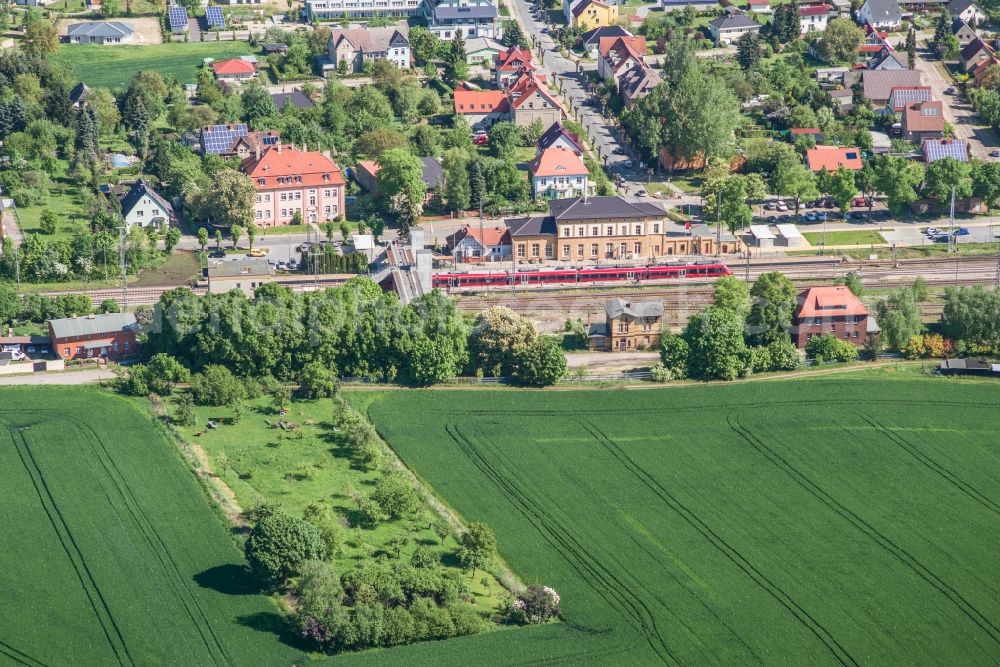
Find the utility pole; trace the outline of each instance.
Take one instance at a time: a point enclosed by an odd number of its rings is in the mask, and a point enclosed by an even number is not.
[[[20,288],[19,265],[20,247],[15,245],[14,249],[15,269],[17,288],[18,295],[20,295]]]
[[[955,198],[955,187],[953,186],[951,190],[950,207],[949,224],[948,247],[948,253],[956,252],[954,233]]]
[[[119,227],[119,265],[123,282],[123,299],[122,310],[127,312],[128,304],[128,281],[126,257],[126,245],[125,226]]]
[[[997,261],[997,270],[994,281],[994,288],[1000,288],[1000,242],[998,242]],[[993,238],[1000,240],[1000,236]]]
[[[717,224],[716,255],[720,255],[721,243],[721,200],[722,194],[720,189],[717,193]]]

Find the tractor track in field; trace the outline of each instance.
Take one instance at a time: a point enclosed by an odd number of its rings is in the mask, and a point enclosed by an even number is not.
[[[727,419],[730,429],[818,501],[843,519],[909,568],[921,579],[948,599],[974,624],[996,643],[1000,645],[1000,629],[950,585],[931,571],[916,558],[850,509],[843,505],[764,443],[740,423],[739,416],[729,412]]]
[[[200,637],[209,655],[215,664],[232,665],[233,663],[221,641],[215,633],[211,623],[192,592],[185,582],[185,578],[171,555],[167,545],[143,511],[125,479],[123,474],[101,438],[91,426],[74,414],[59,410],[48,409],[44,410],[21,410],[20,414],[57,415],[85,433],[91,449],[136,527],[157,559],[174,593]],[[113,500],[108,497],[108,502],[120,520],[124,518]],[[222,657],[221,662],[213,649],[213,645]]]
[[[120,665],[135,665],[120,629],[79,547],[57,505],[21,429],[15,428],[7,422],[7,427],[25,470],[32,482],[39,500],[66,555],[72,566],[94,612],[96,619],[108,641],[110,647]]]
[[[655,617],[642,600],[600,562],[590,556],[585,549],[551,514],[536,503],[512,481],[494,467],[456,425],[445,425],[445,430],[465,455],[487,478],[492,480],[499,490],[517,511],[529,521],[549,543],[598,594],[621,613],[631,617],[639,626],[635,628],[643,635],[652,650],[663,663],[684,664],[669,647],[656,626]]]
[[[768,593],[799,620],[830,652],[841,665],[861,666],[828,630],[781,588],[760,571],[696,514],[689,509],[631,458],[625,451],[596,426],[583,420],[577,421],[603,447],[656,496],[742,571],[755,583]]]
[[[933,473],[940,477],[974,502],[995,514],[1000,515],[1000,505],[974,487],[965,482],[949,470],[922,452],[906,438],[870,417],[862,415],[863,419],[874,428]]]
[[[10,658],[14,663],[28,667],[47,667],[45,663],[29,655],[5,642],[0,639],[0,654]]]

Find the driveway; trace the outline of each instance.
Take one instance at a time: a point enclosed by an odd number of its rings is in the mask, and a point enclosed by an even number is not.
[[[95,369],[87,370],[56,372],[43,372],[25,375],[0,376],[0,385],[38,385],[42,384],[55,385],[68,385],[89,384],[113,379],[114,375],[110,369]]]
[[[995,135],[989,128],[984,126],[972,106],[956,95],[946,94],[946,90],[955,84],[945,72],[943,64],[927,50],[918,54],[916,66],[922,74],[923,84],[931,87],[934,98],[943,102],[945,120],[953,126],[956,138],[968,140],[973,158],[987,159],[990,151],[1000,147]]]

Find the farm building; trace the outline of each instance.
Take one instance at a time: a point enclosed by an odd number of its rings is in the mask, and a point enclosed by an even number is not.
[[[72,44],[92,44],[113,45],[131,43],[134,33],[134,28],[132,24],[114,21],[100,21],[98,22],[78,23],[70,24],[66,37],[68,42]]]
[[[659,302],[631,302],[616,298],[605,303],[606,322],[602,324],[591,325],[588,335],[590,349],[616,352],[628,352],[640,350],[657,349],[660,344],[662,329],[663,303]]]
[[[939,372],[944,375],[957,375],[961,374],[1000,377],[1000,363],[992,362],[985,359],[977,359],[965,358],[963,359],[946,359],[942,360],[939,366]]]
[[[846,286],[811,287],[798,295],[798,304],[793,315],[791,333],[792,339],[799,348],[804,348],[812,337],[828,334],[845,341],[861,346],[867,342],[868,336],[879,332],[880,330],[867,308]]]
[[[135,337],[139,327],[134,313],[110,313],[103,314],[69,317],[48,321],[50,344],[58,356],[65,360],[92,358],[116,358],[135,353],[139,348]]]

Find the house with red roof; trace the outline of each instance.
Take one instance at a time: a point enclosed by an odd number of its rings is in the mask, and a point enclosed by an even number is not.
[[[846,286],[822,286],[807,289],[799,294],[797,307],[793,314],[790,334],[797,347],[804,348],[812,337],[823,335],[832,335],[839,339],[861,346],[865,345],[870,335],[877,334],[880,330],[869,310]]]
[[[219,61],[212,63],[213,72],[218,81],[236,82],[245,81],[256,77],[258,73],[254,62],[238,58]]]
[[[532,61],[532,52],[528,49],[523,49],[513,46],[498,55],[495,60],[493,69],[494,77],[494,84],[499,88],[506,88],[523,68],[531,70],[537,69]]]
[[[817,173],[824,169],[830,173],[834,173],[841,167],[854,171],[860,170],[863,166],[861,152],[858,148],[822,145],[806,151],[806,164],[812,172]]]
[[[483,226],[481,230],[479,225],[467,225],[445,238],[448,251],[457,262],[501,261],[510,258],[512,247],[510,232],[506,226]]]
[[[534,197],[550,199],[584,196],[589,195],[588,169],[579,155],[573,151],[559,146],[554,146],[540,151],[528,166]]]
[[[243,161],[239,170],[250,177],[257,192],[254,205],[255,224],[264,228],[290,224],[298,212],[303,223],[314,223],[340,219],[345,213],[345,181],[338,166],[322,152],[297,148],[279,143]]]
[[[530,127],[536,119],[541,121],[543,127],[549,127],[554,123],[563,120],[567,115],[561,101],[548,89],[546,78],[532,70],[522,68],[505,93],[511,121],[522,127]]]
[[[945,121],[942,102],[934,100],[911,103],[904,111],[902,117],[902,136],[913,143],[922,144],[925,139],[938,138],[943,138]]]
[[[504,91],[496,90],[472,90],[461,86],[456,87],[453,94],[454,102],[454,113],[464,116],[472,129],[487,129],[497,122],[508,119],[509,109]]]

